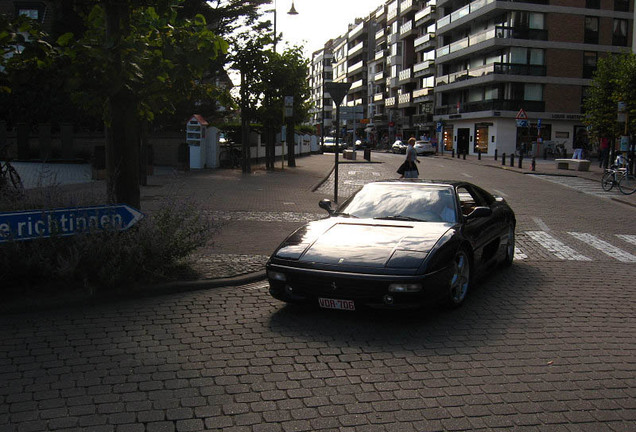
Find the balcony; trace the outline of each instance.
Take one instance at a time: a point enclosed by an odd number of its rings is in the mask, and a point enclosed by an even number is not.
[[[363,42],[359,42],[359,43],[349,49],[348,54],[348,55],[350,58],[355,56],[363,51],[364,45],[364,43]]]
[[[490,100],[488,101],[471,102],[462,104],[460,111],[464,113],[469,112],[498,111],[518,111],[521,106],[527,111],[532,112],[545,112],[545,102],[541,101],[511,100]],[[457,105],[455,104],[436,107],[435,112],[436,115],[448,115],[457,114]]]
[[[375,57],[374,60],[382,60],[380,59],[384,58],[385,54],[384,50],[380,50],[375,53]]]
[[[416,13],[415,18],[416,27],[422,26],[435,20],[436,16],[436,6],[429,6]]]
[[[385,78],[384,71],[383,71],[376,73],[374,76],[374,81],[376,82],[381,81]]]
[[[415,34],[415,32],[413,28],[413,22],[412,20],[403,24],[400,28],[400,37],[401,39]]]
[[[411,105],[412,95],[409,91],[409,93],[400,94],[398,97],[398,103],[399,107],[403,107],[405,105]]]
[[[435,41],[436,41],[434,33],[428,33],[414,40],[414,47],[416,52],[435,47]]]
[[[404,15],[413,10],[413,0],[404,0],[400,2],[400,14]]]
[[[377,103],[380,103],[384,101],[384,94],[382,93],[378,93],[373,96],[373,101]]]
[[[414,65],[413,68],[414,77],[419,77],[429,75],[433,75],[435,71],[434,72],[435,60],[425,60],[421,62]]]
[[[471,3],[438,20],[436,26],[438,31],[444,27],[465,17],[469,15],[467,14],[473,13],[482,8],[490,4],[495,2],[497,0],[478,0]]]
[[[413,101],[416,103],[431,101],[433,101],[434,91],[434,90],[431,86],[430,88],[426,88],[415,90],[414,90],[412,95],[413,97]]]
[[[351,75],[358,73],[364,68],[364,61],[360,61],[348,67],[348,74]]]
[[[404,84],[411,81],[413,78],[413,73],[412,68],[408,68],[399,72],[398,81],[399,84]]]
[[[383,28],[376,32],[375,37],[376,42],[380,41],[385,35],[385,29]]]
[[[350,40],[354,39],[362,34],[364,29],[364,22],[362,22],[359,24],[353,29],[349,32],[348,37]]]
[[[364,79],[360,79],[360,80],[353,82],[350,88],[349,92],[353,92],[362,88],[362,87],[366,87],[366,83]]]
[[[397,18],[398,13],[398,9],[397,0],[396,2],[389,6],[389,8],[387,12],[387,24],[390,24],[393,20]]]
[[[547,72],[546,66],[542,65],[512,64],[508,63],[493,63],[488,65],[461,71],[451,74],[436,77],[436,85],[441,86],[451,84],[460,81],[468,80],[492,74],[509,75],[544,76],[546,76]]]
[[[396,97],[390,97],[385,99],[386,102],[385,103],[386,107],[391,107],[396,105]]]

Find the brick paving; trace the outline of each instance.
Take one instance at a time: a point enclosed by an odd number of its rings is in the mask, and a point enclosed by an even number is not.
[[[313,431],[318,430],[379,431],[525,430],[532,431],[635,431],[636,417],[636,312],[634,304],[634,265],[606,254],[577,239],[570,232],[588,232],[635,256],[633,206],[584,194],[564,194],[568,189],[500,171],[474,181],[501,188],[519,215],[518,249],[525,256],[510,268],[493,274],[478,283],[463,308],[450,312],[432,308],[404,313],[373,312],[343,313],[287,306],[269,296],[264,282],[28,313],[6,314],[0,317],[0,431],[7,431]],[[143,191],[144,211],[179,192],[203,202],[208,212],[223,224],[213,244],[198,256],[207,261],[205,278],[216,277],[215,268],[234,274],[258,268],[281,238],[306,220],[320,216],[317,200],[333,195],[328,182],[322,183],[333,162],[327,155],[299,159],[296,169],[244,176],[235,171],[204,172],[155,177]],[[463,177],[476,175],[488,161],[451,159],[447,156],[424,159],[420,170],[434,176],[444,172]],[[344,164],[339,167],[343,185],[393,175],[391,155],[373,155],[385,164]],[[584,262],[558,258],[527,233],[541,230],[591,259]],[[591,202],[595,208],[581,219],[572,216]],[[547,163],[536,168],[558,175]],[[529,202],[539,188],[543,201]]]

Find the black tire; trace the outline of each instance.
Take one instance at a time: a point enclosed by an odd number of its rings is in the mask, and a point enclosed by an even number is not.
[[[622,177],[618,184],[619,189],[623,194],[628,195],[633,194],[636,190],[636,177],[632,174],[627,174]]]
[[[506,267],[510,267],[513,263],[514,259],[515,247],[515,226],[511,223],[508,229],[508,239],[506,245],[506,251],[504,260],[502,264]]]
[[[449,282],[447,297],[445,304],[448,308],[456,308],[462,305],[468,293],[472,281],[470,257],[467,251],[463,247],[456,252],[454,259],[454,269],[453,274]]]
[[[612,172],[606,171],[603,175],[601,181],[602,186],[603,190],[608,191],[609,191],[613,188],[614,184],[614,176]]]

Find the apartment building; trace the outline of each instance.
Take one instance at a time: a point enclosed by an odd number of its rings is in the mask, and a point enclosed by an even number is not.
[[[329,133],[333,125],[332,121],[333,117],[333,102],[329,94],[325,92],[325,83],[333,81],[333,47],[334,41],[330,39],[323,48],[313,53],[310,65],[310,75],[309,79],[311,91],[312,108],[310,110],[311,124],[316,126],[318,134],[322,136]]]
[[[472,154],[479,152],[486,154],[520,152],[539,155],[546,141],[556,141],[570,148],[575,137],[586,133],[583,123],[582,101],[599,58],[631,49],[634,36],[634,0],[428,0],[389,0],[361,21],[352,25],[334,49],[334,81],[353,83],[346,101],[349,106],[363,104],[367,123],[365,129],[371,142],[390,144],[394,139],[426,135],[437,136],[446,150]],[[367,43],[366,66],[363,52],[365,39]]]

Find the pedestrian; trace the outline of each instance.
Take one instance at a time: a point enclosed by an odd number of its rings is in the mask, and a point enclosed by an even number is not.
[[[574,152],[573,153],[572,159],[583,159],[583,153],[585,146],[585,140],[584,133],[580,131],[575,138],[573,145]]]
[[[416,165],[416,161],[418,164],[419,162],[416,151],[414,147],[415,142],[415,138],[411,137],[408,141],[406,152],[406,158],[402,165],[399,168],[397,172],[401,174],[401,178],[418,178],[419,172]]]
[[[600,141],[600,154],[599,158],[600,160],[599,167],[603,167],[606,168],[608,167],[609,157],[609,152],[610,148],[609,139],[606,137],[602,137]]]

